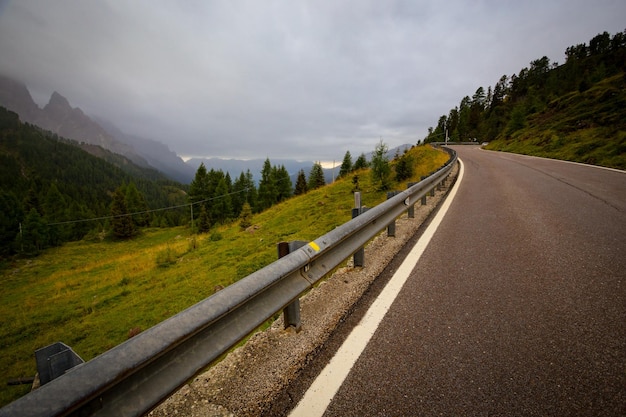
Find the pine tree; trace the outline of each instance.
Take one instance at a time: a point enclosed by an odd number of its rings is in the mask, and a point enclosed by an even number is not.
[[[15,237],[18,233],[19,229],[19,222],[22,220],[23,216],[22,210],[18,200],[14,193],[0,190],[0,256],[8,254],[12,251],[12,246]]]
[[[379,190],[388,190],[390,186],[390,179],[391,169],[386,155],[388,148],[386,144],[381,139],[379,143],[376,147],[372,157],[371,168],[373,182],[379,184],[378,186]]]
[[[246,229],[252,225],[251,219],[252,217],[252,209],[249,203],[245,202],[242,208],[242,210],[239,219],[240,217],[240,225],[241,229]]]
[[[395,165],[396,179],[398,181],[402,181],[408,179],[412,177],[414,172],[413,159],[409,153],[404,153],[397,161]]]
[[[134,182],[129,182],[125,188],[125,201],[128,212],[133,214],[131,218],[135,226],[140,227],[148,226],[150,220],[150,216],[148,212],[149,208],[145,198],[138,190]]]
[[[272,206],[277,201],[277,192],[275,178],[272,174],[272,167],[269,158],[265,162],[261,174],[261,180],[259,184],[258,201],[258,211],[262,211]]]
[[[245,175],[246,195],[246,200],[250,205],[254,212],[256,206],[258,201],[258,191],[254,181],[254,177],[248,168]]]
[[[218,182],[211,204],[211,217],[216,222],[223,223],[232,217],[232,205],[227,182],[225,177]]]
[[[46,223],[58,223],[67,220],[66,214],[67,204],[63,196],[59,191],[54,181],[49,187],[43,205],[44,216]],[[68,229],[67,225],[61,224],[55,224],[49,228],[49,244],[53,246],[59,245],[68,239]]]
[[[301,169],[298,174],[295,187],[294,194],[295,195],[300,195],[305,194],[308,190],[307,182],[304,170],[305,169]]]
[[[110,213],[112,217],[111,222],[112,230],[115,236],[122,239],[127,239],[133,236],[136,232],[135,227],[128,211],[125,201],[125,196],[120,186],[115,192],[111,204]]]
[[[232,203],[233,207],[233,215],[238,218],[245,202],[248,202],[251,208],[255,206],[257,198],[257,193],[252,174],[251,174],[249,168],[246,173],[242,171],[238,179],[234,182],[233,187]]]
[[[233,211],[233,214],[238,217],[241,212],[243,205],[246,201],[246,180],[244,172],[242,171],[239,176],[234,182],[232,188],[232,194],[231,198]]]
[[[353,172],[361,169],[368,168],[369,165],[367,161],[366,157],[364,153],[361,153],[354,164],[353,168]]]
[[[188,195],[188,201],[192,204],[200,202],[204,202],[209,199],[208,188],[208,174],[206,168],[202,162],[197,170],[194,178],[190,184]],[[194,209],[199,208],[196,210],[194,210],[194,217],[197,218],[200,212],[200,206],[194,206]],[[206,203],[202,203],[203,206]]]
[[[340,168],[339,177],[343,177],[352,172],[353,168],[352,160],[351,155],[349,151],[346,151]]]
[[[47,246],[48,238],[48,229],[43,219],[39,213],[35,208],[31,208],[21,225],[20,232],[17,236],[16,243],[18,250],[28,255],[36,255]]]
[[[274,174],[277,187],[277,202],[285,200],[291,197],[293,192],[293,187],[290,176],[287,170],[284,165],[282,165],[276,169]]]
[[[199,233],[205,233],[209,231],[211,226],[211,222],[205,206],[201,204],[200,208],[200,212],[198,216],[197,223],[198,234]]]
[[[326,184],[322,167],[320,162],[316,162],[312,167],[309,177],[308,184],[308,188],[310,191],[323,186]]]

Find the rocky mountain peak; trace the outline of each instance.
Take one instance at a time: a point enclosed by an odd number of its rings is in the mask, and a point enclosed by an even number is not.
[[[55,91],[51,96],[49,102],[44,108],[44,112],[56,115],[57,116],[64,116],[72,112],[73,110],[68,100],[62,95]]]

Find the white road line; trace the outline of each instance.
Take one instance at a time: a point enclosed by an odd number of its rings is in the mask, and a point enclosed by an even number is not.
[[[352,331],[335,355],[315,380],[296,407],[290,412],[290,417],[321,417],[345,379],[356,361],[363,351],[415,266],[419,260],[446,213],[455,196],[463,177],[464,169],[462,162],[459,158],[459,173],[455,185],[441,207],[433,220],[419,239],[399,268],[356,327]]]

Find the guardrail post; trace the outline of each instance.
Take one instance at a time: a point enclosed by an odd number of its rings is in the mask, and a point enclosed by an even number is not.
[[[298,298],[288,305],[283,310],[283,314],[284,328],[294,327],[296,332],[300,332],[302,327],[301,325],[300,310],[300,303]],[[306,245],[308,243],[304,241],[295,241],[287,242],[283,241],[278,243],[277,247],[278,251],[278,258],[281,258],[298,249]]]
[[[352,210],[352,218],[354,219],[364,211],[361,205],[361,197],[360,192],[354,192],[354,207]],[[364,267],[364,247],[360,247],[353,255],[353,262],[355,267]]]
[[[67,345],[61,342],[58,342],[36,350],[35,355],[40,384],[43,385],[64,374],[65,372],[78,365],[84,363],[84,360]]]
[[[422,206],[427,204],[427,197],[425,193],[424,195],[421,199],[421,204]],[[420,179],[420,181],[422,181],[426,179],[428,177],[426,176],[421,176]]]
[[[387,236],[390,237],[395,237],[395,224],[396,226],[395,219],[390,223],[388,224],[387,229]],[[389,191],[391,192],[387,192],[387,200],[388,200],[392,198],[400,192],[398,191]]]
[[[408,208],[407,213],[407,217],[410,218],[414,218],[414,203],[411,203]],[[407,185],[407,189],[411,188],[411,187],[417,183],[414,182],[409,182]]]
[[[432,189],[431,187],[430,193],[429,193],[431,197],[434,197],[435,195],[435,187],[434,185]],[[430,172],[428,176],[430,176],[434,175],[436,171],[434,172]]]

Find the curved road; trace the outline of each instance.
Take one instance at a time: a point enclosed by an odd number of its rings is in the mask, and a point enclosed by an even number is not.
[[[417,415],[512,416],[580,415],[626,416],[626,173],[545,159],[485,151],[473,146],[456,146],[465,171],[446,215],[377,329],[343,381],[323,416],[402,416]]]

